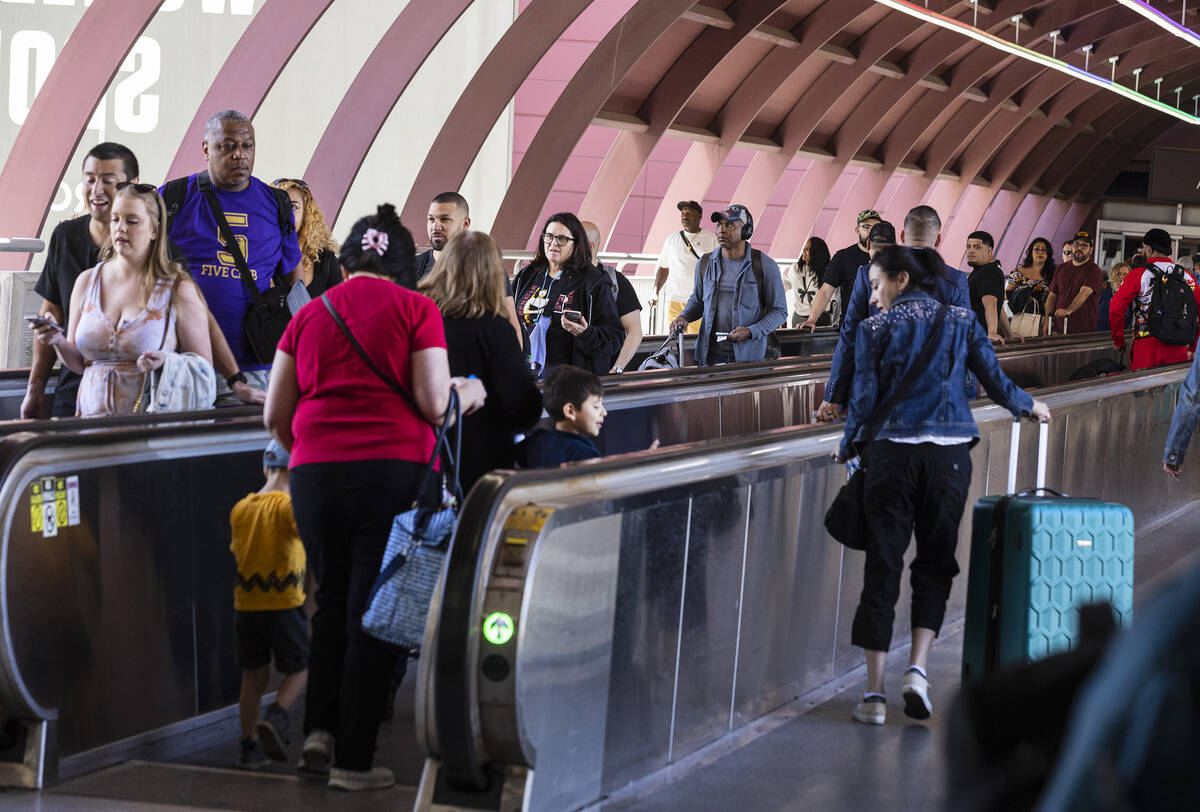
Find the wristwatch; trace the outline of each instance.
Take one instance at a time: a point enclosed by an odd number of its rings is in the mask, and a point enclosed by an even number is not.
[[[247,383],[246,375],[241,371],[239,371],[226,379],[227,386],[231,389],[235,383]]]
[[[615,365],[612,369],[610,374],[620,374],[624,372],[624,367],[619,365]]]

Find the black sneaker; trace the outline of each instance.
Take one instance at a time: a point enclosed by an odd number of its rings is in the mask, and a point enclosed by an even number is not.
[[[286,747],[291,743],[287,733],[289,726],[289,721],[286,711],[276,703],[272,703],[265,710],[256,726],[256,731],[262,744],[262,748],[271,760],[281,762],[287,760]]]
[[[255,770],[263,768],[271,763],[271,759],[266,755],[261,741],[242,739],[240,743],[240,754],[237,766],[241,769],[250,769]]]

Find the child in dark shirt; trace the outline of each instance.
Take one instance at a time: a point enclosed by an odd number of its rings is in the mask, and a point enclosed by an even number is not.
[[[607,412],[603,405],[603,388],[599,378],[591,372],[574,366],[558,366],[551,369],[546,376],[543,391],[543,403],[554,422],[554,429],[535,429],[517,448],[517,463],[526,468],[549,467],[568,462],[599,458],[601,454],[591,439],[598,436]]]

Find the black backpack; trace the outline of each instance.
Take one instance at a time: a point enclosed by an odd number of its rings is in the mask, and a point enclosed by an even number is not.
[[[169,180],[162,188],[162,194],[167,212],[167,227],[169,232],[172,221],[186,200],[189,176]],[[280,230],[285,237],[294,230],[290,199],[286,191],[272,186],[268,186],[275,198],[277,209],[277,218]],[[200,174],[207,175],[207,170]]]
[[[1146,323],[1149,334],[1165,344],[1176,346],[1188,345],[1195,341],[1200,321],[1192,287],[1187,282],[1185,270],[1179,264],[1166,271],[1152,264],[1145,270],[1154,274]]]

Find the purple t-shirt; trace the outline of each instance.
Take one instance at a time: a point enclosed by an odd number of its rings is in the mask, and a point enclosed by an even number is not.
[[[241,369],[254,370],[267,368],[254,355],[244,338],[243,321],[252,304],[231,254],[224,249],[215,220],[204,196],[199,193],[196,174],[188,178],[185,200],[172,221],[170,235],[187,258],[192,275],[199,286]],[[259,179],[251,177],[250,186],[237,193],[213,187],[231,229],[237,239],[259,290],[267,290],[276,272],[287,274],[300,262],[301,256],[294,228],[284,237],[279,224],[278,206],[272,190]]]

